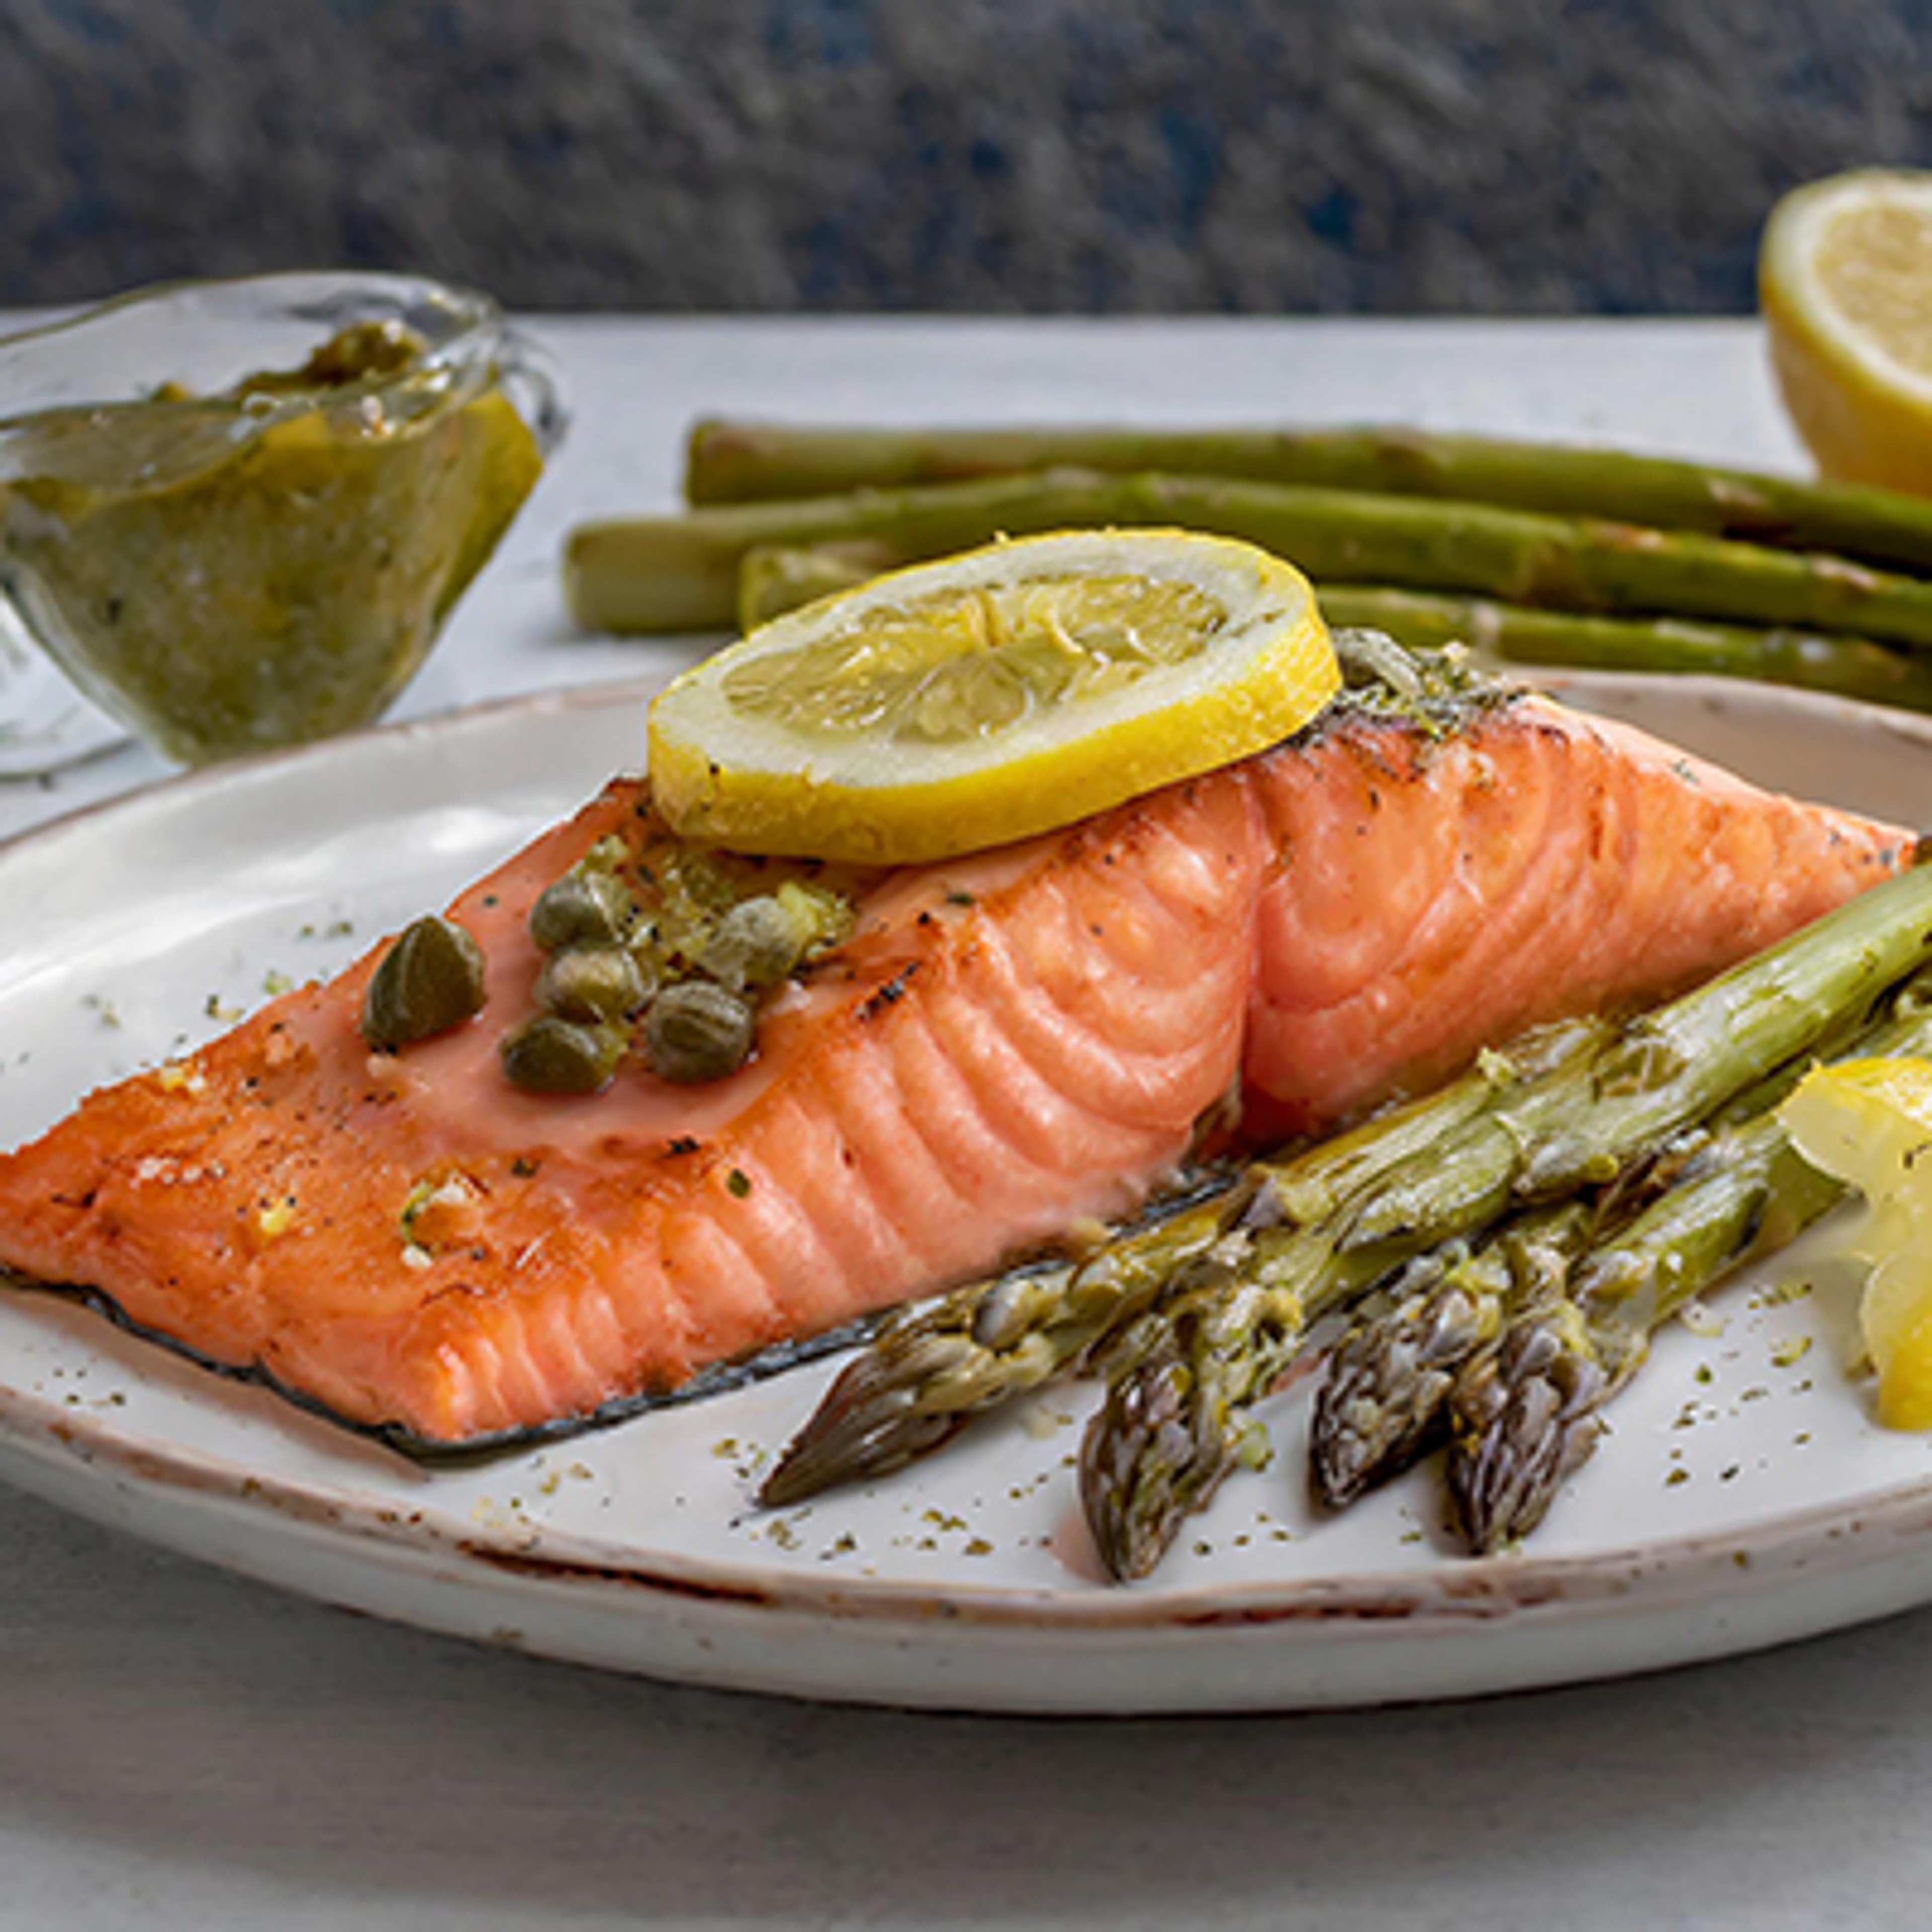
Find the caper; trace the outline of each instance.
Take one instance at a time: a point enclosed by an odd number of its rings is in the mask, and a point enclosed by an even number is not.
[[[549,952],[578,944],[615,942],[624,938],[635,909],[628,892],[616,877],[607,872],[573,869],[546,887],[533,904],[528,920],[530,934],[538,946]]]
[[[713,982],[693,980],[673,985],[658,994],[646,1014],[644,1031],[646,1058],[652,1071],[666,1080],[688,1084],[722,1078],[737,1070],[748,1057],[754,1040],[754,1018],[751,1006],[742,998]]]
[[[618,1020],[639,1011],[650,996],[653,983],[638,958],[628,949],[613,944],[573,946],[554,953],[547,960],[537,982],[536,995],[538,1005],[565,1018],[582,1022]]]
[[[779,897],[761,895],[741,901],[722,915],[700,950],[695,962],[700,970],[731,992],[776,985],[795,970],[812,934]]]
[[[464,927],[439,916],[425,916],[406,927],[384,955],[366,989],[361,1018],[361,1031],[371,1046],[386,1052],[449,1030],[480,1011],[484,1002],[484,959],[477,941]]]
[[[575,1095],[596,1092],[610,1082],[627,1044],[622,1029],[608,1024],[586,1024],[547,1012],[538,1015],[509,1033],[500,1043],[500,1056],[504,1073],[513,1084],[526,1091]]]

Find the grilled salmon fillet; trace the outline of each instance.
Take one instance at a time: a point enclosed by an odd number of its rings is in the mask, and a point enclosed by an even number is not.
[[[712,1371],[993,1267],[1082,1220],[1127,1212],[1182,1165],[1210,1115],[1251,1143],[1325,1127],[1438,1078],[1534,1021],[1658,998],[1772,942],[1896,869],[1912,843],[1900,830],[1764,792],[1636,732],[1527,696],[1469,707],[1450,728],[1346,704],[1278,748],[1018,847],[871,878],[851,937],[772,1000],[750,1064],[708,1085],[670,1086],[631,1062],[597,1095],[564,1098],[520,1092],[501,1073],[498,1040],[530,1012],[539,958],[526,927],[535,897],[600,839],[664,838],[641,782],[622,779],[454,902],[487,956],[487,1004],[476,1020],[394,1054],[372,1052],[358,1018],[381,947],[335,980],[288,994],[192,1057],[95,1093],[40,1139],[0,1159],[0,1266],[28,1280],[86,1292],[134,1328],[409,1446],[435,1450],[573,1424],[700,1384]]]

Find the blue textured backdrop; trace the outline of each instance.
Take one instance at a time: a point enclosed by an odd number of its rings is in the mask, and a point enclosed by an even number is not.
[[[70,300],[160,276],[322,263],[414,267],[473,280],[525,307],[1304,312],[1736,310],[1749,306],[1757,229],[1776,194],[1806,176],[1862,162],[1932,162],[1932,0],[0,0],[0,302]]]

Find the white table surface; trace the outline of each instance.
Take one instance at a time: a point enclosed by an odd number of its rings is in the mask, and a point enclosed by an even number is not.
[[[1817,1928],[1917,1925],[1932,1879],[1932,1612],[1762,1655],[1630,1682],[1424,1708],[1257,1719],[1082,1721],[941,1718],[849,1711],[656,1685],[491,1652],[350,1616],[191,1563],[0,1489],[0,1927],[117,1927],[918,1926],[1162,1927]],[[575,520],[674,501],[682,428],[710,410],[880,419],[1387,420],[1592,438],[1747,464],[1798,465],[1747,323],[710,322],[539,319],[532,325],[560,353],[578,406],[572,440],[399,712],[412,716],[544,686],[599,681],[684,662],[692,650],[574,635],[556,589],[558,544]],[[0,786],[0,836],[164,777],[158,760],[130,748],[48,783]]]

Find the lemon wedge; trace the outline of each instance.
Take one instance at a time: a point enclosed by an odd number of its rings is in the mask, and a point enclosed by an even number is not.
[[[1932,172],[1868,170],[1832,176],[1794,190],[1774,206],[1760,249],[1760,294],[1775,376],[1792,422],[1826,476],[1932,494]]]
[[[1865,1218],[1852,1238],[1856,1251],[1871,1265],[1860,1310],[1864,1341],[1877,1374],[1879,1419],[1888,1426],[1914,1431],[1932,1428],[1932,1060],[1902,1058],[1850,1060],[1818,1068],[1807,1076],[1780,1108],[1780,1118],[1802,1155],[1823,1172],[1860,1190],[1868,1204]]]
[[[647,721],[650,777],[659,808],[680,833],[742,851],[869,863],[927,862],[1039,834],[1266,748],[1307,723],[1340,688],[1340,670],[1310,586],[1292,567],[1253,545],[1193,532],[1136,530],[1077,532],[1007,542],[890,574],[774,620],[679,676],[653,702]]]

